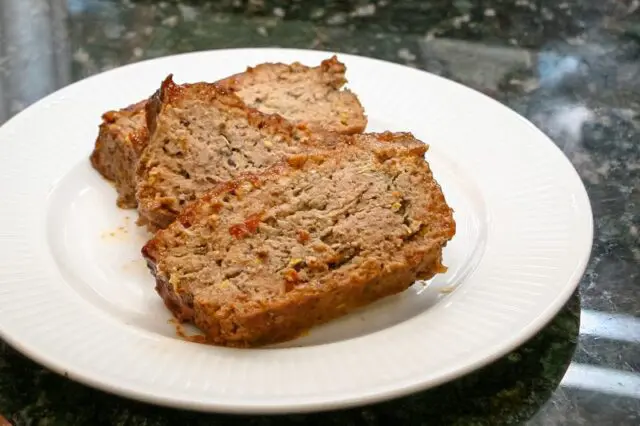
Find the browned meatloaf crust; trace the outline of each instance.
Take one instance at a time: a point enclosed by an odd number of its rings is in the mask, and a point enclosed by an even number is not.
[[[244,72],[217,82],[228,90],[234,91],[249,105],[267,113],[276,113],[294,122],[304,124],[313,130],[323,129],[348,134],[362,132],[366,126],[367,120],[362,107],[355,94],[347,90],[340,90],[346,81],[345,76],[346,68],[335,56],[324,61],[318,67],[307,67],[297,63],[289,65],[276,63],[261,64]],[[104,114],[95,146],[90,158],[93,165],[105,178],[114,181],[118,195],[117,205],[124,208],[136,208],[135,189],[135,167],[148,139],[148,133],[145,122],[145,100],[119,111],[110,111]]]
[[[213,344],[242,347],[263,345],[292,339],[314,326],[343,315],[379,299],[406,290],[416,279],[427,279],[446,269],[442,265],[442,249],[455,233],[455,223],[450,209],[423,156],[424,151],[407,142],[408,135],[358,136],[352,145],[327,152],[320,151],[296,155],[260,174],[248,175],[217,187],[189,206],[167,229],[159,231],[142,251],[157,281],[156,289],[177,319],[195,323]]]

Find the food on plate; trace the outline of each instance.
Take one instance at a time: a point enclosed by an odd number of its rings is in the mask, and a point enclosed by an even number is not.
[[[118,111],[110,111],[103,114],[98,136],[96,140],[94,149],[90,157],[93,167],[107,179],[114,182],[116,190],[118,194],[117,205],[123,208],[132,208],[136,207],[135,192],[135,171],[138,159],[147,143],[148,133],[146,126],[145,109],[146,101],[142,101]]]
[[[289,65],[278,63],[260,64],[241,73],[222,80],[218,84],[233,91],[250,107],[255,108],[264,113],[277,114],[294,123],[303,123],[311,130],[325,130],[348,134],[360,133],[364,131],[367,121],[363,108],[357,96],[349,90],[342,88],[347,81],[345,77],[346,68],[335,56],[322,62],[320,66],[312,68],[296,63]]]
[[[276,113],[296,124],[303,124],[311,130],[325,130],[348,134],[363,132],[367,122],[364,111],[356,95],[342,87],[346,82],[345,76],[346,68],[335,56],[324,61],[318,67],[309,67],[296,63],[290,64],[270,63],[262,64],[218,82],[221,88],[234,92],[248,105],[265,113]],[[104,113],[95,146],[90,158],[94,168],[106,178],[114,182],[118,195],[117,204],[124,208],[134,208],[137,204],[135,196],[136,189],[135,170],[139,159],[148,142],[149,133],[147,128],[145,111],[147,99],[120,110]]]
[[[446,270],[442,263],[443,249],[455,234],[454,216],[424,157],[428,147],[409,133],[362,133],[368,122],[357,96],[344,88],[346,67],[334,57],[313,68],[295,64],[263,64],[214,83],[176,84],[170,74],[156,93],[148,99],[121,110],[105,112],[91,160],[94,168],[117,185],[119,207],[138,207],[139,223],[156,233],[141,250],[156,280],[156,290],[179,322],[191,322],[202,330],[206,343],[237,347],[254,347],[294,339],[314,327],[406,289],[419,279],[428,279]]]
[[[143,253],[156,279],[156,289],[178,320],[192,322],[203,331],[211,344],[250,347],[290,340],[317,325],[341,316],[384,297],[404,291],[418,279],[427,279],[445,270],[442,264],[442,249],[455,234],[455,223],[450,209],[424,158],[426,146],[408,134],[383,133],[351,136],[346,144],[336,144],[334,148],[290,155],[261,173],[248,173],[216,186],[187,207],[169,227],[160,231],[143,247]]]
[[[163,228],[169,225],[186,205],[220,182],[231,180],[242,172],[263,170],[281,160],[283,155],[300,152],[317,145],[331,146],[348,137],[332,132],[314,134],[304,126],[294,124],[275,114],[264,114],[255,109],[247,107],[239,97],[215,84],[202,83],[186,85],[176,85],[170,75],[162,84],[161,88],[147,103],[147,126],[149,130],[149,141],[139,160],[136,175],[136,197],[138,204],[139,222],[153,229]]]

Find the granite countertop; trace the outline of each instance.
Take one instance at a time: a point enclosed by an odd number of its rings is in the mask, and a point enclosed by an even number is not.
[[[576,167],[588,190],[593,207],[596,231],[591,261],[578,291],[550,324],[519,349],[487,367],[457,381],[400,400],[339,412],[279,417],[238,417],[193,413],[141,404],[85,387],[41,368],[1,342],[0,347],[0,413],[14,425],[169,425],[176,424],[219,425],[236,424],[259,425],[292,424],[381,425],[387,422],[410,425],[640,425],[640,241],[640,0],[534,0],[332,1],[308,0],[139,1],[129,0],[3,0],[0,4],[0,124],[41,97],[73,81],[127,63],[180,52],[218,48],[272,46],[310,48],[372,56],[437,73],[487,93],[533,121],[555,141]]]

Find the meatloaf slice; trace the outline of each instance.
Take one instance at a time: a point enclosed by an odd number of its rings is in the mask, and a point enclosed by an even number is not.
[[[217,183],[233,179],[241,172],[265,169],[281,159],[284,154],[296,152],[312,143],[314,139],[305,127],[296,127],[278,115],[267,115],[248,107],[234,93],[221,89],[218,85],[202,83],[181,86],[175,84],[170,75],[162,84],[161,88],[147,104],[147,124],[150,134],[149,142],[138,163],[136,180],[138,209],[141,223],[148,225],[150,229],[163,228],[169,225],[186,204],[194,200]]]
[[[416,279],[427,279],[445,270],[442,264],[442,249],[455,234],[455,223],[450,209],[423,156],[415,149],[398,149],[392,142],[356,145],[329,152],[312,152],[289,157],[287,163],[279,164],[258,175],[246,175],[230,183],[221,184],[187,207],[177,220],[147,243],[142,251],[157,282],[156,289],[177,319],[195,323],[213,344],[244,347],[274,343],[294,338],[314,326],[345,314],[379,299],[406,290]]]
[[[355,94],[347,90],[340,90],[346,81],[345,76],[346,68],[335,56],[316,67],[307,67],[297,63],[289,65],[276,63],[263,64],[218,82],[227,90],[236,91],[243,100],[252,106],[266,113],[277,113],[294,122],[305,123],[312,129],[322,129],[344,133],[358,133],[364,131],[367,121],[364,111]],[[90,157],[93,167],[108,179],[114,181],[118,195],[117,204],[123,208],[134,208],[137,204],[135,197],[135,169],[138,160],[147,142],[148,133],[145,120],[145,106],[147,99],[120,111],[110,111],[104,114],[94,149]]]
[[[347,81],[345,77],[346,67],[334,57],[323,61],[320,66],[311,68],[297,62],[289,65],[280,63],[267,63],[248,68],[245,72],[230,77],[219,82],[222,86],[233,89],[247,105],[266,113],[276,113],[291,121],[305,124],[312,130],[326,130],[349,134],[361,133],[365,129],[367,121],[363,108],[356,95],[347,89],[340,90]]]

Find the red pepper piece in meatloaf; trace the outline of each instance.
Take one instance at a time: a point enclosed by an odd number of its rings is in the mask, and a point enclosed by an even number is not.
[[[236,92],[248,105],[266,113],[276,113],[293,122],[305,125],[312,130],[326,130],[349,134],[362,132],[366,126],[367,120],[362,107],[355,94],[347,90],[341,90],[346,81],[345,76],[346,68],[335,56],[314,67],[309,67],[296,63],[290,64],[268,63],[260,65],[218,82],[225,89]],[[90,158],[93,165],[105,178],[114,181],[118,195],[117,205],[124,208],[133,208],[137,205],[135,197],[135,166],[147,142],[148,133],[145,121],[145,100],[122,110],[105,112],[93,153]]]
[[[355,144],[327,152],[300,154],[257,175],[246,175],[212,190],[191,205],[166,229],[160,231],[142,249],[157,282],[156,289],[177,319],[191,321],[206,334],[208,342],[219,345],[246,347],[280,342],[295,338],[312,327],[341,316],[384,297],[404,291],[418,279],[427,279],[445,270],[442,264],[442,249],[455,234],[455,224],[452,213],[421,152],[408,144],[398,147],[392,135],[359,135]]]

